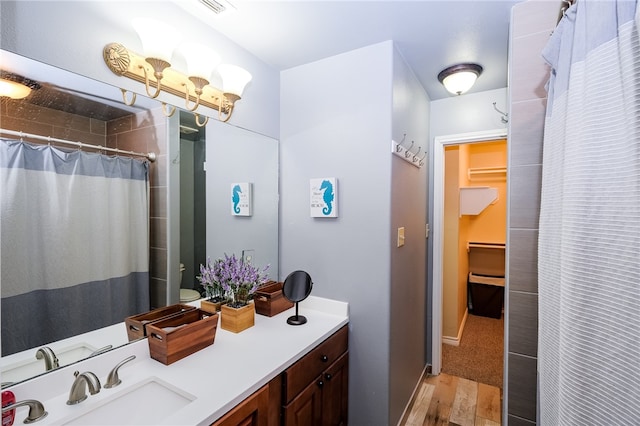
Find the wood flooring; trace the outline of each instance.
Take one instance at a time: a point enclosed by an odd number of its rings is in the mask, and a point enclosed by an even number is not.
[[[407,413],[399,425],[404,426],[424,426],[439,425],[462,426],[501,426],[501,389],[497,387],[442,373],[437,376],[430,376],[423,379],[419,386]]]

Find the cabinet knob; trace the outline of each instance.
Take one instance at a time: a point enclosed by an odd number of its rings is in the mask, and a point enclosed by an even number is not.
[[[328,360],[328,356],[326,355],[322,355],[321,357],[321,361],[323,362],[327,362]]]
[[[330,373],[326,373],[325,375],[325,379],[328,381],[332,379],[332,375]]]
[[[318,387],[322,387],[324,386],[324,382],[321,380],[317,382]]]

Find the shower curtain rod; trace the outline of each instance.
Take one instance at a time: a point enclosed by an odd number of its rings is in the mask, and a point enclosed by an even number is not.
[[[156,158],[156,154],[152,152],[146,154],[132,151],[121,150],[116,148],[111,148],[102,146],[67,140],[34,134],[4,129],[0,129],[0,133],[16,136],[23,138],[30,138],[50,142],[72,145],[81,148],[85,147],[104,151],[113,152],[117,154],[127,154],[129,155],[146,157],[150,162],[155,162]]]

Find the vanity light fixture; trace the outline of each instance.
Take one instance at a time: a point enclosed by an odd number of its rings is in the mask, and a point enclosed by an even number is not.
[[[468,91],[474,84],[476,80],[481,74],[483,70],[482,66],[472,63],[465,63],[454,65],[445,69],[438,74],[438,79],[451,94],[460,95]]]
[[[209,80],[220,59],[216,53],[204,45],[192,43],[180,44],[181,38],[180,34],[167,25],[151,19],[139,18],[133,24],[142,41],[144,56],[139,55],[118,43],[107,44],[103,51],[103,58],[109,69],[116,74],[144,83],[148,97],[155,98],[163,91],[185,99],[185,108],[194,113],[197,126],[202,127],[208,123],[208,116],[201,122],[197,109],[202,106],[217,110],[219,120],[225,122],[230,119],[236,102],[241,99],[242,93],[252,77],[247,71],[234,65],[221,65],[216,69],[222,80],[222,89],[214,87]],[[172,55],[177,46],[187,64],[187,74],[183,73],[172,67],[171,63]],[[133,105],[136,99],[135,93],[127,100],[127,90],[122,89],[124,104]],[[162,102],[164,114],[170,117],[175,111],[175,107],[167,110],[166,103]]]

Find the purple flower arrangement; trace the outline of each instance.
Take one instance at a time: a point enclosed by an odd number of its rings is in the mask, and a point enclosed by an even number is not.
[[[269,264],[262,270],[237,258],[234,253],[229,257],[226,253],[224,259],[220,258],[216,260],[212,263],[208,257],[206,265],[200,265],[200,274],[198,278],[201,284],[205,287],[207,294],[210,298],[223,297],[227,295],[231,297],[231,301],[229,305],[237,308],[247,304],[249,295],[253,294],[258,288],[268,280],[267,272]]]

